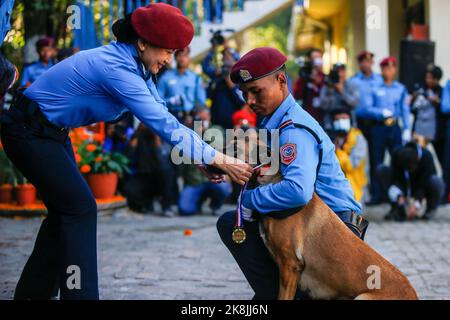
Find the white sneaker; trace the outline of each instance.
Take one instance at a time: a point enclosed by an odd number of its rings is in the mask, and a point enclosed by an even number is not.
[[[162,216],[167,217],[175,217],[176,215],[175,211],[174,211],[170,208],[166,209],[163,212]]]

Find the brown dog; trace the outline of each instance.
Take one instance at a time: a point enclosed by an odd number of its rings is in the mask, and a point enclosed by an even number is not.
[[[372,299],[379,300],[386,299],[403,300],[418,299],[416,292],[406,277],[394,266],[354,234],[350,230],[334,212],[314,193],[313,199],[299,212],[284,219],[276,219],[269,217],[262,218],[260,224],[260,231],[266,245],[278,266],[280,271],[280,278],[279,299],[287,300],[294,298],[298,285],[314,299]],[[281,175],[276,176],[264,176],[257,179],[260,184],[275,183],[281,179]]]

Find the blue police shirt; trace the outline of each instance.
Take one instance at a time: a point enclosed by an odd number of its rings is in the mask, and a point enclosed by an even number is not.
[[[450,114],[450,79],[447,83],[445,88],[443,92],[441,104],[441,111],[446,114]]]
[[[339,213],[350,211],[361,213],[361,205],[355,200],[353,191],[341,168],[335,153],[335,147],[328,136],[317,122],[303,109],[297,103],[290,94],[269,119],[265,118],[262,123],[262,127],[268,130],[277,129],[284,123],[289,120],[308,127],[316,133],[322,142],[320,147],[312,134],[304,129],[297,128],[292,124],[281,131],[279,144],[281,152],[285,145],[295,145],[296,156],[290,164],[280,163],[283,180],[278,183],[259,187],[253,190],[246,191],[243,196],[243,206],[257,211],[263,214],[304,206],[311,200],[316,187],[316,192],[320,197],[334,212]],[[323,149],[322,163],[316,180],[316,173],[319,160],[319,148]]]
[[[60,127],[77,127],[104,121],[113,121],[120,118],[122,114],[129,110],[141,121],[171,145],[182,145],[186,156],[200,163],[210,164],[216,154],[215,150],[201,139],[196,133],[179,123],[175,117],[169,113],[164,102],[159,96],[155,84],[148,79],[150,75],[138,58],[137,52],[133,45],[116,42],[90,50],[82,51],[58,63],[32,84],[24,93],[30,99],[38,103],[42,111],[49,121]],[[172,133],[177,134],[180,138],[172,140]]]
[[[349,80],[351,84],[358,87],[360,96],[359,103],[356,107],[355,111],[357,118],[370,119],[370,113],[368,109],[373,105],[373,88],[383,83],[382,75],[372,72],[370,77],[365,76],[362,72],[359,72]]]
[[[2,44],[6,35],[10,29],[11,28],[10,21],[14,4],[14,0],[2,0],[0,4],[0,48]]]
[[[373,106],[367,109],[368,113],[372,119],[379,120],[384,120],[383,109],[387,109],[391,111],[396,119],[402,119],[403,123],[403,129],[410,129],[410,108],[408,102],[408,93],[404,85],[396,81],[394,81],[391,86],[384,83],[373,88]]]
[[[173,106],[168,103],[167,104],[170,111],[183,111],[190,112],[196,104],[201,105],[206,105],[206,92],[203,86],[203,82],[200,76],[190,70],[186,70],[182,75],[177,69],[166,71],[158,81],[157,86],[160,95],[166,102],[170,97],[180,96],[183,102],[183,106]]]
[[[53,66],[55,64],[51,61],[50,61],[46,64],[40,61],[37,61],[29,65],[24,68],[22,77],[20,81],[20,85],[23,87],[28,86],[26,85],[31,84],[34,82]]]

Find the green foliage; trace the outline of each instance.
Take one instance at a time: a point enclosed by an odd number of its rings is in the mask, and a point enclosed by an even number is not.
[[[87,142],[83,142],[77,149],[77,153],[79,158],[78,165],[82,173],[117,173],[122,174],[125,172],[129,173],[130,171],[128,167],[129,162],[130,162],[128,158],[122,154],[117,152],[108,153],[103,150],[100,145]]]
[[[267,46],[276,48],[285,54],[287,50],[287,36],[289,33],[291,15],[292,11],[291,7],[287,8],[289,9],[284,10],[275,16],[267,22],[259,26],[252,28],[247,31],[246,41],[251,41],[245,46],[250,48],[263,47]]]

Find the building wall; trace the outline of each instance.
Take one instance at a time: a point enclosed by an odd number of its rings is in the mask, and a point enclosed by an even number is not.
[[[430,36],[431,40],[436,42],[435,63],[443,68],[444,74],[443,84],[450,78],[450,4],[450,0],[428,0],[427,9],[428,7],[428,19],[430,27]]]

